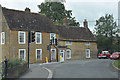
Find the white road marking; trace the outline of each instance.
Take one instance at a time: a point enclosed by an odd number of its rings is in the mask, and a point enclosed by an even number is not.
[[[53,74],[51,70],[45,67],[42,67],[45,69],[49,72],[48,77],[49,80],[52,79]]]

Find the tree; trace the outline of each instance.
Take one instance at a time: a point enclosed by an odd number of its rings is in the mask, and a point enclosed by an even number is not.
[[[71,26],[75,26],[79,25],[79,22],[76,22],[75,17],[71,17],[72,15],[72,11],[70,10],[65,10],[65,8],[64,4],[63,4],[60,2],[48,2],[44,3],[41,3],[41,5],[38,5],[38,6],[40,10],[39,14],[40,13],[47,15],[46,16],[54,22],[54,24],[58,25],[62,25],[63,23],[63,19],[66,18],[68,19],[70,27]]]
[[[95,27],[96,25],[95,29],[96,37],[98,46],[98,50],[100,51],[103,50],[107,50],[114,51],[114,47],[113,49],[114,44],[113,46],[115,39],[114,41],[115,37],[114,39],[115,35],[116,31],[117,33],[117,26],[115,21],[114,20],[113,15],[107,14],[106,15],[101,17],[97,20],[96,19],[96,23]]]

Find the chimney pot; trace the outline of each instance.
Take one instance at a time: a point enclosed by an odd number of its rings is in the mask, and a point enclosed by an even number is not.
[[[25,12],[30,12],[30,10],[27,6],[25,9]]]
[[[68,19],[66,18],[63,19],[63,24],[64,26],[68,26]]]
[[[84,23],[83,23],[85,28],[89,27],[88,26],[88,23],[86,19],[84,19]]]

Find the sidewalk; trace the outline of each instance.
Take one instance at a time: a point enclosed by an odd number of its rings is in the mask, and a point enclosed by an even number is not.
[[[20,78],[48,78],[49,72],[41,66],[39,65],[41,64],[30,64],[30,68],[28,72],[22,75]]]

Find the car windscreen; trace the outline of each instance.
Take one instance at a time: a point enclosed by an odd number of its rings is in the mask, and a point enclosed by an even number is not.
[[[114,53],[111,55],[120,55],[118,53]]]

